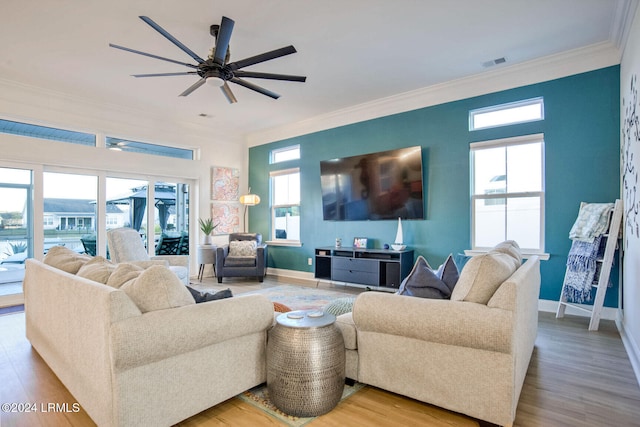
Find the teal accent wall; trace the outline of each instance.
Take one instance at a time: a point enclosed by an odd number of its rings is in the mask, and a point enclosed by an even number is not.
[[[546,193],[545,202],[545,251],[550,254],[550,260],[541,262],[542,281],[540,299],[558,300],[564,276],[567,255],[571,245],[568,234],[577,216],[580,202],[613,202],[620,195],[620,130],[620,66],[615,66],[550,81],[397,114],[253,147],[249,151],[249,186],[265,202],[249,209],[251,232],[261,232],[268,240],[270,230],[269,187],[269,171],[299,166],[301,173],[301,233],[302,247],[269,247],[268,266],[277,268],[311,272],[314,266],[307,266],[307,258],[314,256],[314,248],[321,246],[331,246],[339,236],[347,247],[356,235],[373,239],[374,248],[394,240],[397,221],[356,221],[334,222],[322,220],[320,169],[321,160],[418,145],[423,146],[423,166],[426,220],[403,221],[404,242],[436,267],[451,253],[455,254],[470,248],[470,193],[469,144],[473,142],[538,133],[545,134]],[[535,97],[544,97],[545,120],[472,132],[468,130],[468,110]],[[302,159],[273,165],[269,161],[271,149],[300,144]],[[617,268],[612,273],[614,288],[607,292],[605,306],[617,307]]]

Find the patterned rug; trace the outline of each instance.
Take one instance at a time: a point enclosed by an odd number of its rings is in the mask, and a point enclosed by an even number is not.
[[[246,391],[237,397],[249,403],[283,423],[291,427],[298,427],[303,426],[315,419],[317,417],[297,417],[286,414],[273,405],[269,399],[267,386],[263,384]],[[345,385],[341,401],[349,397],[364,387],[364,384],[356,383],[353,385]]]
[[[264,295],[271,301],[283,304],[293,310],[321,309],[336,299],[356,296],[350,293],[298,286],[283,285],[267,288],[255,291],[249,291],[241,295],[256,294],[260,294]]]

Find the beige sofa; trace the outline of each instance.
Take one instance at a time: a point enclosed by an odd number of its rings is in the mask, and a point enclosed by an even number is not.
[[[273,305],[262,295],[243,296],[197,304],[172,272],[167,273],[188,293],[175,292],[168,297],[183,300],[176,308],[154,309],[155,300],[141,310],[136,302],[144,288],[133,289],[133,298],[124,291],[53,267],[45,263],[30,259],[26,263],[24,285],[27,339],[98,426],[167,426],[172,425],[266,381],[266,338],[273,321]],[[159,265],[148,269],[166,269]],[[164,283],[155,283],[161,289]]]
[[[377,292],[364,292],[357,297],[352,312],[339,316],[337,324],[343,332],[347,355],[346,377],[498,425],[511,425],[514,421],[517,405],[537,334],[537,306],[540,283],[539,258],[531,257],[521,266],[519,261],[511,274],[492,263],[505,261],[509,255],[503,250],[472,258],[462,271],[450,300],[429,299]],[[484,292],[477,293],[481,286],[487,287]]]

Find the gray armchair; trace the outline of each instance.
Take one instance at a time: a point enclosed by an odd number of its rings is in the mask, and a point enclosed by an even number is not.
[[[218,279],[218,283],[222,283],[223,277],[257,277],[260,282],[263,282],[266,273],[267,245],[263,243],[261,234],[257,233],[231,233],[229,236],[229,244],[217,247],[216,258],[216,274]]]

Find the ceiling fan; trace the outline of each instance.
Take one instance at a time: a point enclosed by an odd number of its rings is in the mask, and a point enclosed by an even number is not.
[[[192,64],[171,59],[109,43],[110,47],[185,66],[193,69],[193,71],[176,72],[172,73],[140,74],[132,75],[136,77],[153,77],[191,75],[196,75],[201,78],[179,95],[186,96],[202,86],[205,82],[220,87],[227,100],[231,103],[238,102],[227,83],[231,82],[278,100],[280,95],[243,79],[246,78],[254,78],[300,82],[305,82],[307,77],[301,76],[247,71],[241,70],[249,66],[291,54],[296,53],[296,49],[291,45],[237,61],[229,62],[230,51],[229,44],[235,22],[231,19],[223,16],[220,25],[211,25],[210,32],[215,39],[215,44],[207,58],[203,59],[179,41],[147,16],[139,16],[142,20],[195,60],[198,64]]]

